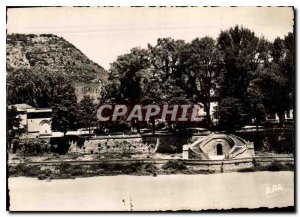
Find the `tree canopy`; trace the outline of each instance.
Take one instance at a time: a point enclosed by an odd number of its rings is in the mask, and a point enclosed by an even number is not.
[[[190,42],[168,38],[159,38],[154,45],[149,45],[145,48],[135,47],[130,52],[119,56],[111,65],[106,81],[99,96],[100,104],[107,103],[119,103],[148,104],[157,103],[161,104],[196,103],[202,103],[206,114],[206,123],[209,127],[211,123],[211,102],[218,102],[215,113],[221,129],[229,130],[235,130],[253,121],[258,125],[263,122],[268,114],[278,114],[282,123],[284,113],[294,106],[295,69],[294,68],[294,33],[289,33],[283,38],[277,38],[271,42],[262,37],[256,36],[255,32],[240,26],[236,26],[221,32],[216,40],[210,37],[196,38]],[[35,107],[53,107],[52,129],[64,132],[81,127],[90,127],[96,124],[94,113],[95,109],[91,97],[84,97],[78,104],[73,84],[64,76],[56,72],[43,73],[32,68],[13,70],[7,76],[7,104],[26,103]]]

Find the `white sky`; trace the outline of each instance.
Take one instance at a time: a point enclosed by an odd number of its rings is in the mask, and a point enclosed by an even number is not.
[[[197,37],[210,36],[217,38],[221,30],[225,30],[238,24],[255,31],[257,36],[263,36],[269,40],[274,40],[277,36],[282,37],[288,33],[293,31],[293,9],[285,7],[228,7],[166,8],[130,8],[126,7],[120,8],[77,8],[69,7],[57,8],[24,8],[8,9],[7,16],[7,33],[33,33],[37,34],[46,33],[52,33],[63,37],[78,48],[91,59],[107,69],[117,56],[129,52],[130,49],[137,46],[146,47],[148,43],[155,44],[158,37],[171,37],[175,39],[182,39],[186,41],[190,41]]]

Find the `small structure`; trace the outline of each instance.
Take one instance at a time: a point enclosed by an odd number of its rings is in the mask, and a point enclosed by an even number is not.
[[[34,108],[30,109],[27,109],[26,114],[27,112],[27,129],[28,133],[37,133],[40,135],[50,135],[52,134],[51,125],[51,121],[52,109],[44,108]]]
[[[16,104],[12,106],[16,107],[18,113],[18,117],[21,118],[21,126],[19,127],[23,127],[27,129],[27,134],[29,134],[34,137],[39,136],[52,136],[51,123],[52,109],[46,108],[34,108],[26,104]]]
[[[254,146],[252,142],[248,142],[234,135],[216,134],[212,133],[206,137],[199,139],[193,143],[189,145],[183,145],[183,159],[190,159],[213,160],[226,160],[248,158],[252,158],[255,156],[254,151]]]

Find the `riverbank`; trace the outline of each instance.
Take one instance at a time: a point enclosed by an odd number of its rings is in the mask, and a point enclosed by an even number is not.
[[[229,173],[188,175],[176,174],[176,175],[140,176],[118,175],[120,176],[107,176],[47,181],[34,178],[22,177],[17,177],[9,178],[10,211],[64,211],[68,210],[77,211],[146,211],[169,210],[195,210],[218,209],[243,208],[252,208],[265,207],[270,208],[292,206],[294,205],[294,172],[282,171],[280,172]]]
[[[140,160],[135,159],[125,160],[113,160],[115,159],[96,161],[58,161],[38,162],[16,163],[10,163],[8,167],[9,177],[16,177],[20,176],[35,177],[42,180],[45,179],[49,180],[54,179],[65,179],[83,177],[103,176],[124,175],[135,175],[139,176],[144,175],[149,175],[154,176],[172,174],[209,174],[214,173],[239,172],[273,171],[294,171],[294,158],[279,158],[267,157],[269,158],[242,159],[222,161],[223,160],[212,160],[208,161],[202,160],[184,160],[178,159],[172,160],[160,159],[152,160],[148,159]]]

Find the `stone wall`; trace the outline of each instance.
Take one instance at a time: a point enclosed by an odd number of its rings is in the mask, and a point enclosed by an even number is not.
[[[242,169],[251,168],[254,166],[253,163],[253,159],[249,159],[229,160],[223,160],[225,161],[219,160],[185,160],[183,161],[186,166],[191,169],[201,171],[220,172],[228,172],[237,171]]]
[[[189,144],[204,136],[198,135],[191,136],[179,135],[167,134],[169,135],[143,135],[143,142],[146,143],[151,144],[156,146],[155,152],[164,153],[181,153],[184,145]]]
[[[141,137],[138,137],[134,138],[99,138],[85,139],[80,149],[77,145],[77,142],[73,142],[70,147],[69,152],[94,153],[105,153],[103,152],[110,153],[116,152],[121,153],[150,153],[154,151],[155,146],[151,145],[152,144],[143,143]]]
[[[185,136],[169,134],[161,135],[154,135],[151,134],[147,135],[141,135],[129,136],[125,135],[111,136],[104,136],[86,139],[80,138],[84,140],[79,145],[77,140],[70,141],[70,145],[69,152],[89,153],[118,152],[124,152],[129,151],[132,153],[152,153],[156,152],[161,153],[181,153],[183,145],[191,143],[204,136],[199,135],[189,136]]]

